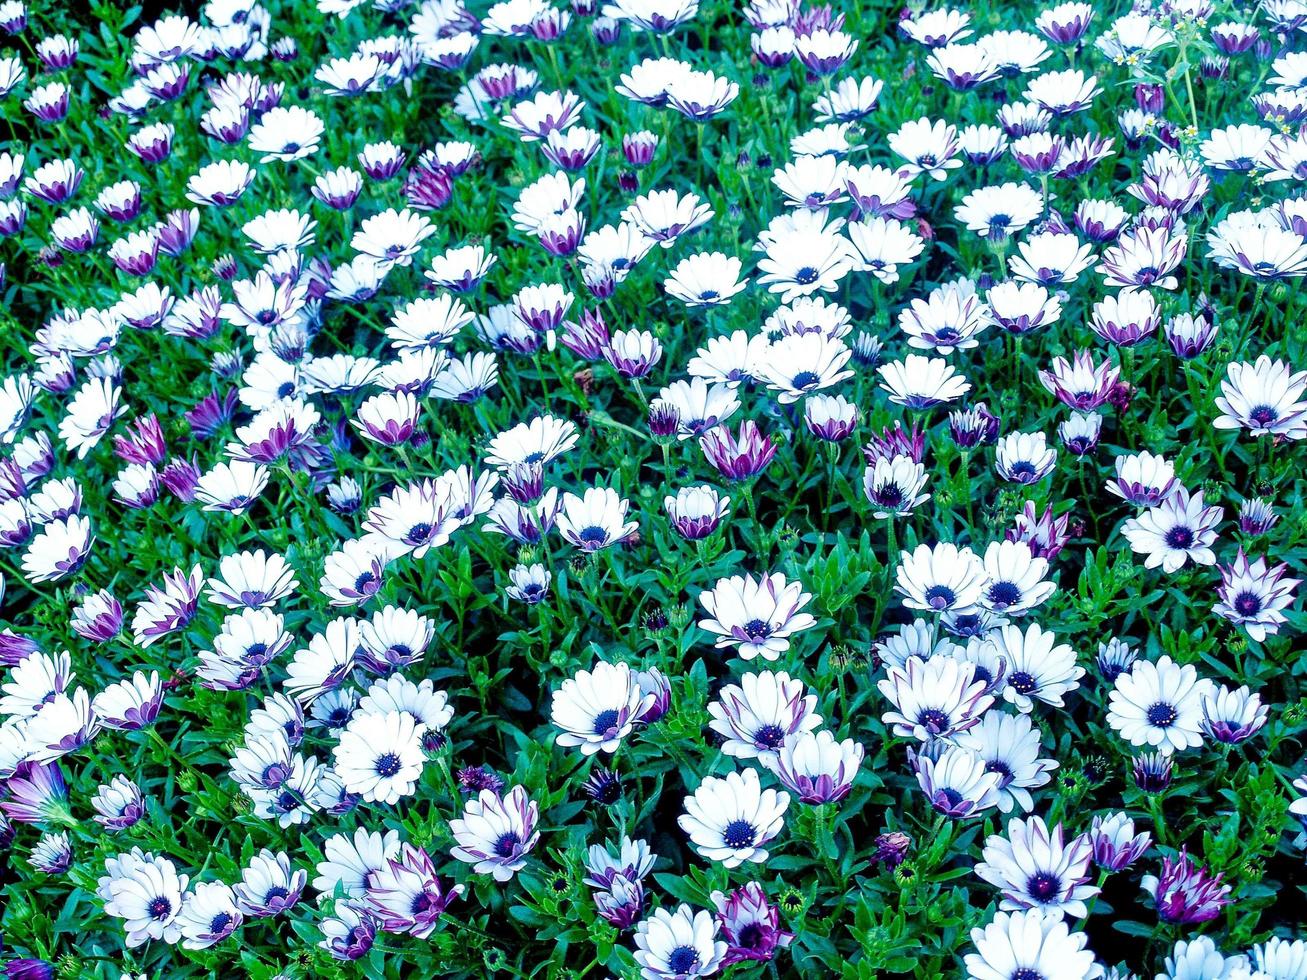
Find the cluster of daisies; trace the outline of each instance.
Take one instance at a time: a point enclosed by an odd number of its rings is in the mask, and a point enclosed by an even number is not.
[[[8,870],[0,960],[8,977],[512,975],[680,980],[719,975],[965,976],[977,980],[1307,980],[1297,905],[1307,831],[1307,688],[1297,638],[1307,543],[1302,448],[1307,430],[1307,4],[1302,0],[886,5],[738,0],[217,0],[148,22],[105,6],[95,31],[66,11],[0,1],[0,503],[0,834]]]

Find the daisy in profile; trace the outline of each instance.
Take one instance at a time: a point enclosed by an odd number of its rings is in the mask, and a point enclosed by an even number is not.
[[[298,586],[294,570],[280,555],[259,550],[228,555],[220,561],[217,576],[208,580],[208,590],[206,594],[210,601],[229,609],[246,608],[253,609],[273,606],[295,591]]]
[[[1138,660],[1130,671],[1119,675],[1111,692],[1107,722],[1125,740],[1136,746],[1148,746],[1165,755],[1202,745],[1203,702],[1216,692],[1211,680],[1199,678],[1193,665],[1178,665],[1167,655],[1155,662]]]
[[[251,150],[262,154],[261,161],[266,163],[272,160],[289,161],[300,160],[317,152],[325,127],[323,121],[314,113],[299,106],[284,107],[278,106],[268,110],[250,130],[248,141]]]
[[[108,686],[93,699],[92,707],[97,718],[104,726],[116,730],[128,731],[141,729],[153,724],[159,713],[163,699],[163,691],[157,671],[151,671],[148,675],[138,669],[131,677]]]
[[[340,687],[354,669],[357,652],[362,645],[357,620],[341,617],[330,622],[324,630],[313,635],[306,647],[296,652],[288,666],[284,686],[287,692],[306,706],[323,695]]]
[[[911,231],[903,221],[877,216],[870,216],[848,226],[848,235],[856,252],[857,270],[869,272],[885,285],[892,285],[900,280],[899,267],[909,265],[922,253],[925,243],[923,239]]]
[[[756,769],[747,769],[742,772],[731,772],[725,778],[707,777],[693,794],[684,798],[684,811],[678,819],[678,824],[687,835],[699,854],[711,861],[719,861],[729,870],[746,862],[761,863],[766,861],[768,853],[764,846],[780,832],[789,800],[789,794],[772,789],[762,790]]]
[[[969,193],[955,209],[955,217],[970,230],[991,243],[1000,244],[1012,235],[1022,230],[1039,217],[1045,206],[1040,195],[1026,184],[1009,183],[996,186],[985,186]]]
[[[1010,482],[1023,485],[1031,485],[1039,482],[1051,472],[1058,456],[1056,450],[1048,446],[1044,432],[1012,432],[997,441],[995,453],[995,468],[1000,477]]]
[[[1001,780],[1000,774],[987,769],[985,762],[980,756],[969,749],[945,743],[937,759],[926,753],[909,753],[919,785],[933,809],[950,819],[959,820],[977,816],[998,804],[998,786]]]
[[[983,561],[986,582],[979,603],[993,612],[1015,617],[1025,615],[1046,601],[1057,588],[1054,584],[1045,580],[1049,567],[1048,560],[1034,555],[1029,545],[1025,542],[1002,541],[991,543],[986,549]]]
[[[410,265],[422,242],[435,233],[436,229],[431,220],[416,212],[391,208],[364,220],[349,244],[358,252],[375,260],[381,268]]]
[[[951,542],[941,542],[932,546],[921,543],[911,553],[901,552],[895,589],[903,598],[904,605],[909,608],[933,612],[971,609],[980,603],[985,583],[984,563],[967,547],[959,548]]]
[[[889,393],[890,402],[912,409],[923,409],[956,400],[971,390],[971,384],[942,358],[908,354],[904,360],[890,362],[877,369],[881,379],[880,387]]]
[[[1107,482],[1106,489],[1111,493],[1136,506],[1153,507],[1170,498],[1181,485],[1175,474],[1174,464],[1162,456],[1145,452],[1120,456],[1115,461],[1116,476]]]
[[[726,305],[747,286],[747,279],[740,279],[742,264],[738,258],[718,252],[702,252],[686,257],[680,261],[663,285],[667,293],[692,308]]]
[[[1068,232],[1047,231],[1027,237],[1018,244],[1016,253],[1008,258],[1008,267],[1015,279],[1048,287],[1073,283],[1094,261],[1093,246],[1088,243],[1081,243],[1077,236]]]
[[[1159,505],[1125,522],[1120,531],[1129,542],[1134,552],[1145,556],[1145,565],[1149,568],[1161,567],[1168,575],[1177,572],[1190,560],[1197,565],[1213,565],[1217,561],[1211,547],[1217,537],[1217,527],[1225,514],[1220,506],[1206,506],[1202,490],[1191,495],[1181,487]]]
[[[1003,896],[1000,908],[1007,911],[1031,909],[1078,918],[1088,915],[1085,900],[1097,895],[1101,889],[1089,884],[1093,847],[1087,836],[1079,836],[1066,843],[1061,823],[1049,829],[1041,818],[1034,816],[1025,819],[1015,818],[1008,823],[1007,836],[991,835],[984,844],[983,861],[974,867],[977,875],[1000,890]]]
[[[1056,635],[1031,622],[1024,631],[1016,625],[1004,626],[990,634],[986,641],[994,646],[997,654],[1007,665],[1004,693],[1005,699],[1023,713],[1031,712],[1035,699],[1059,708],[1064,704],[1064,695],[1079,687],[1079,681],[1086,671],[1076,664],[1075,653],[1068,644],[1058,644]]]
[[[631,733],[634,725],[655,700],[655,695],[644,693],[629,665],[624,662],[614,664],[600,661],[589,671],[582,670],[566,680],[552,695],[551,720],[560,731],[556,738],[557,744],[570,747],[579,747],[585,757],[601,751],[611,754],[616,751],[623,739]]]
[[[807,693],[803,683],[784,672],[763,671],[757,674],[745,673],[739,683],[724,685],[716,701],[709,702],[708,711],[712,718],[709,727],[723,739],[722,750],[726,755],[739,758],[773,759],[780,748],[788,739],[817,728],[823,719],[816,712],[817,696]]]
[[[777,397],[780,404],[790,404],[807,395],[836,385],[852,376],[853,372],[846,366],[853,353],[842,341],[832,339],[823,334],[814,332],[784,336],[769,347],[759,366],[759,373],[770,389],[779,393]]]
[[[1217,589],[1218,601],[1213,607],[1213,612],[1244,629],[1253,640],[1264,643],[1266,636],[1277,634],[1286,620],[1285,611],[1293,604],[1300,580],[1285,577],[1290,568],[1283,562],[1270,567],[1265,558],[1250,561],[1241,547],[1234,561],[1228,565],[1220,565],[1221,582]]]
[[[881,719],[884,724],[893,726],[894,735],[912,737],[924,742],[939,738],[947,739],[976,725],[994,701],[985,682],[977,679],[974,664],[947,656],[933,656],[928,661],[912,655],[902,669],[890,664],[885,678],[878,682],[878,688],[894,709],[883,714]]]
[[[639,521],[627,521],[629,503],[612,489],[607,487],[591,487],[580,497],[570,493],[564,493],[561,510],[557,518],[557,528],[564,539],[584,552],[590,553],[620,543],[636,532],[639,526]]]
[[[681,236],[707,223],[715,215],[710,206],[702,203],[697,195],[690,193],[683,196],[671,189],[653,191],[638,198],[621,212],[621,221],[629,223],[648,238],[668,248]]]
[[[415,683],[400,674],[392,674],[386,678],[373,683],[364,697],[358,701],[356,714],[388,715],[393,712],[405,713],[413,718],[422,730],[420,741],[424,750],[433,751],[441,746],[444,740],[443,731],[453,717],[454,711],[444,691],[435,689],[433,680],[425,678],[419,683]]]
[[[810,732],[787,739],[769,766],[784,786],[804,803],[815,805],[837,802],[845,798],[851,789],[865,755],[863,746],[851,738],[840,741],[827,730]]]
[[[989,711],[983,715],[979,724],[954,737],[955,744],[976,753],[984,762],[987,771],[999,774],[997,807],[1005,814],[1019,806],[1022,811],[1029,812],[1035,804],[1030,791],[1048,784],[1059,764],[1055,759],[1039,758],[1043,750],[1040,732],[1035,728],[1027,714],[1012,715],[1001,711]]]
[[[42,526],[40,531],[31,541],[22,558],[23,573],[29,582],[34,583],[58,581],[77,572],[85,562],[94,539],[89,519],[73,514],[66,517],[51,520]]]
[[[957,158],[960,148],[955,127],[943,120],[932,120],[924,117],[918,120],[906,122],[887,139],[890,149],[906,162],[898,169],[900,174],[909,177],[924,173],[937,181],[944,180],[949,170],[961,167],[964,161]]]
[[[196,883],[191,892],[186,895],[178,921],[182,935],[182,945],[189,949],[205,949],[227,938],[242,924],[244,916],[238,907],[231,887],[221,882]]]
[[[1244,428],[1257,437],[1272,435],[1295,441],[1307,437],[1307,401],[1302,398],[1307,389],[1307,371],[1293,372],[1288,364],[1262,354],[1254,364],[1236,361],[1229,364],[1216,404],[1222,413],[1211,423],[1218,429]]]
[[[485,458],[485,463],[503,471],[518,463],[535,463],[546,464],[571,450],[577,444],[578,436],[575,424],[569,420],[557,418],[546,414],[534,418],[496,436],[489,444]]]
[[[977,950],[963,958],[968,980],[1011,980],[1031,978],[1074,977],[1092,980],[1104,976],[1103,968],[1097,963],[1093,952],[1087,948],[1088,937],[1082,932],[1073,933],[1062,915],[1031,907],[1024,911],[998,912],[989,925],[972,929],[970,938]],[[1089,4],[1063,4],[1046,15],[1066,7],[1089,7]]]
[[[1268,718],[1268,707],[1263,703],[1259,694],[1251,692],[1246,685],[1233,689],[1214,684],[1212,692],[1204,697],[1202,703],[1203,718],[1201,725],[1203,733],[1216,742],[1227,745],[1245,741],[1266,725]]]
[[[524,787],[516,785],[503,795],[488,789],[481,790],[478,796],[466,804],[463,817],[450,821],[450,830],[458,845],[450,850],[453,858],[473,865],[473,870],[479,874],[490,874],[498,882],[506,882],[526,865],[526,854],[534,848],[540,838],[537,826],[539,815],[538,804],[530,800]]]
[[[121,404],[121,387],[110,377],[92,377],[82,384],[68,404],[67,411],[59,425],[59,434],[66,449],[76,453],[78,459],[83,459],[101,440],[125,409]]]
[[[421,741],[426,728],[406,712],[391,711],[386,713],[360,713],[350,720],[333,749],[334,768],[349,792],[359,794],[364,801],[391,804],[412,794],[425,762]]]
[[[330,896],[339,884],[346,896],[360,898],[365,894],[369,883],[375,874],[387,866],[387,861],[399,855],[400,843],[398,831],[373,832],[361,826],[351,835],[340,833],[327,837],[322,844],[323,859],[316,865],[317,876],[313,882],[313,888]]]
[[[974,348],[977,344],[976,336],[990,324],[989,310],[970,284],[959,281],[936,288],[924,299],[914,299],[900,314],[898,320],[899,327],[908,337],[910,346],[918,349],[931,350],[946,355],[954,351]]]
[[[717,973],[723,964],[729,945],[718,937],[721,927],[719,921],[707,910],[694,911],[682,903],[672,912],[660,907],[638,925],[635,936],[635,959],[645,980],[692,980]]]
[[[791,646],[789,637],[816,625],[816,619],[810,614],[802,611],[812,599],[800,582],[789,582],[782,573],[773,573],[757,579],[748,574],[720,579],[711,590],[700,593],[699,602],[711,618],[698,621],[699,627],[718,636],[715,646],[719,649],[734,646],[742,659],[751,660],[760,655],[766,660],[774,661]]]
[[[923,493],[927,478],[924,465],[907,455],[882,456],[877,457],[874,463],[864,468],[863,485],[864,493],[873,508],[873,516],[877,519],[908,516],[918,507],[930,498],[930,493]]]
[[[872,77],[857,78],[843,78],[830,89],[828,94],[821,95],[812,103],[817,122],[854,122],[870,114],[876,108],[884,83]]]
[[[133,640],[144,648],[185,628],[195,616],[203,575],[201,567],[197,564],[188,572],[176,567],[171,574],[165,572],[162,585],[146,586],[144,599],[138,604],[132,621]]]

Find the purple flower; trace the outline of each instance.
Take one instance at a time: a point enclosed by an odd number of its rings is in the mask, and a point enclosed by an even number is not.
[[[582,312],[579,322],[565,321],[562,326],[561,344],[579,357],[589,361],[594,361],[604,358],[610,343],[610,336],[608,328],[600,312],[587,310]]]
[[[6,785],[9,797],[0,801],[0,808],[9,819],[17,822],[38,823],[58,818],[67,813],[68,790],[61,770],[56,763],[23,763]]]
[[[122,604],[107,590],[101,590],[86,597],[74,613],[71,624],[72,629],[81,637],[91,642],[106,643],[116,637],[122,628],[124,616]]]
[[[880,436],[873,435],[862,450],[868,464],[873,466],[880,457],[891,461],[895,456],[907,456],[915,463],[921,463],[924,457],[925,445],[924,434],[914,422],[906,432],[899,421],[891,428],[882,429]]]
[[[1222,883],[1223,874],[1212,875],[1205,867],[1195,865],[1183,847],[1176,859],[1164,858],[1160,876],[1146,875],[1142,880],[1142,888],[1153,898],[1159,919],[1167,923],[1189,925],[1210,921],[1220,914],[1221,909],[1230,902],[1231,887]]]
[[[430,855],[423,849],[406,843],[402,847],[399,859],[388,859],[385,867],[375,871],[368,878],[366,901],[384,931],[410,934],[417,938],[425,938],[433,932],[443,911],[465,891],[463,885],[447,886],[437,876]]]
[[[360,904],[342,901],[335,907],[335,915],[322,921],[321,928],[325,937],[321,944],[336,960],[355,961],[368,954],[373,946],[377,925],[376,921],[368,910]]]
[[[962,449],[972,449],[980,445],[993,443],[997,439],[1000,429],[1000,419],[989,411],[986,402],[978,402],[969,409],[952,411],[949,415],[950,433],[955,444]]]
[[[1094,816],[1088,837],[1093,849],[1093,860],[1100,869],[1116,872],[1126,869],[1142,856],[1151,844],[1151,835],[1146,832],[1135,835],[1133,821],[1123,813],[1117,812],[1104,817]]]
[[[236,389],[230,389],[221,397],[216,393],[208,394],[190,410],[185,413],[185,417],[190,424],[192,433],[197,438],[203,440],[210,438],[224,425],[231,420],[238,402],[238,393]]]
[[[711,896],[721,928],[721,935],[728,947],[722,965],[727,966],[744,961],[768,961],[774,958],[776,950],[789,946],[794,936],[780,928],[778,908],[770,904],[761,885],[756,882],[750,882],[727,894],[715,890]]]
[[[14,959],[6,963],[4,968],[7,980],[52,980],[55,975],[54,965],[44,960],[38,959]]]
[[[901,832],[885,832],[878,835],[875,840],[875,850],[872,861],[883,864],[886,870],[891,872],[905,861],[906,855],[912,844],[911,837]]]
[[[34,641],[14,633],[8,629],[0,630],[0,666],[9,667],[15,666],[33,654],[39,652],[40,648]]]
[[[1136,784],[1142,792],[1152,795],[1162,793],[1171,783],[1173,776],[1173,762],[1171,756],[1156,752],[1143,754],[1133,760],[1133,773]]]
[[[450,830],[458,844],[450,852],[458,860],[474,865],[476,873],[492,875],[497,882],[506,882],[526,865],[526,856],[538,842],[539,805],[530,799],[524,786],[514,786],[504,796],[484,788],[477,797],[466,804],[463,817],[450,821]]]
[[[619,873],[612,876],[605,889],[594,892],[594,899],[598,913],[607,921],[617,928],[624,930],[630,928],[641,919],[645,906],[643,883],[638,878],[633,879]]]
[[[669,679],[656,667],[649,670],[637,672],[636,677],[642,696],[655,695],[653,702],[636,718],[637,722],[644,724],[652,724],[665,716],[670,708],[671,700],[671,685]]]
[[[478,767],[464,767],[457,772],[457,779],[462,792],[479,793],[483,790],[498,792],[504,785],[503,779],[483,765]]]
[[[746,480],[757,476],[767,467],[775,455],[777,447],[760,430],[753,420],[746,420],[741,423],[737,438],[726,425],[718,425],[700,437],[700,446],[709,463],[725,478],[734,481]]]
[[[1069,539],[1069,519],[1066,515],[1055,519],[1051,503],[1040,516],[1033,502],[1027,501],[1022,511],[1015,516],[1013,528],[1008,530],[1005,540],[1026,542],[1030,547],[1033,557],[1051,560],[1059,554]]]

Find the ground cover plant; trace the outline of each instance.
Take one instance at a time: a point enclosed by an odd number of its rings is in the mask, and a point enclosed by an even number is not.
[[[985,980],[1305,978],[1307,661],[1302,652],[1307,413],[1307,5],[1300,0],[890,4],[861,0],[503,0],[216,0],[184,10],[0,1],[0,830],[5,862],[1,964],[11,979],[144,977],[969,977]]]

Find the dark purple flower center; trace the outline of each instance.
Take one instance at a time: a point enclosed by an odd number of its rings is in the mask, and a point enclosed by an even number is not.
[[[1051,900],[1060,892],[1061,884],[1056,876],[1048,872],[1041,872],[1032,876],[1027,883],[1027,892],[1039,902],[1047,902]]]
[[[929,606],[933,609],[940,610],[948,608],[956,603],[957,597],[954,590],[944,585],[935,585],[926,590],[925,597]]]
[[[210,933],[216,935],[225,933],[229,928],[233,919],[229,913],[223,912],[213,917],[209,927]]]
[[[1242,616],[1251,616],[1256,614],[1260,611],[1262,603],[1260,597],[1250,592],[1243,592],[1236,597],[1232,605],[1236,612]]]
[[[751,847],[756,839],[757,832],[754,826],[747,820],[734,820],[727,824],[722,836],[724,846],[737,849]]]
[[[1255,423],[1260,426],[1266,426],[1275,422],[1278,417],[1278,413],[1272,406],[1266,405],[1261,405],[1254,408],[1249,414],[1249,418]]]
[[[398,755],[394,753],[385,753],[377,758],[374,767],[377,774],[385,778],[390,778],[396,775],[400,771],[401,765],[401,761]]]
[[[591,526],[583,529],[579,532],[578,537],[583,544],[592,545],[600,545],[605,542],[607,535],[606,531],[602,528],[597,526]]]
[[[802,371],[795,375],[792,381],[792,386],[797,389],[806,389],[819,383],[820,377],[817,373],[810,371]]]
[[[152,918],[159,920],[165,919],[172,913],[173,907],[169,899],[163,896],[158,896],[151,901],[147,906],[147,910]]]
[[[772,749],[778,748],[783,744],[785,737],[785,731],[778,725],[771,724],[760,727],[754,734],[753,740],[756,744]]]
[[[1186,526],[1177,526],[1170,529],[1164,537],[1165,542],[1170,548],[1178,550],[1185,550],[1192,546],[1194,539],[1193,531]]]
[[[794,279],[797,284],[808,285],[817,281],[819,273],[816,268],[809,266],[805,266],[797,271],[794,276]]]
[[[918,716],[918,723],[932,734],[940,734],[949,728],[950,722],[949,716],[943,711],[937,708],[926,708]]]
[[[874,489],[874,493],[877,504],[887,507],[897,507],[903,502],[904,495],[901,487],[894,483],[888,483]]]
[[[1010,685],[1020,694],[1027,695],[1033,692],[1038,686],[1038,682],[1029,672],[1023,671],[1017,671],[1012,674],[1009,680]]]
[[[1147,718],[1150,725],[1160,728],[1168,728],[1176,722],[1178,714],[1174,706],[1164,702],[1157,702],[1150,707],[1147,712]]]
[[[493,852],[498,856],[502,858],[508,858],[513,857],[521,842],[520,838],[516,833],[509,831],[500,836],[494,845]]]
[[[595,717],[594,724],[594,733],[601,735],[616,727],[619,716],[619,711],[612,709],[608,709],[601,712]]]
[[[406,543],[413,544],[419,544],[425,542],[430,536],[432,531],[432,527],[429,523],[421,522],[412,526],[406,534],[404,539]]]
[[[674,974],[687,974],[699,965],[699,956],[697,950],[690,946],[679,946],[672,950],[667,959],[669,971]]]
[[[745,624],[743,628],[746,635],[752,639],[764,639],[771,634],[772,628],[768,622],[758,619],[754,619]]]
[[[1019,587],[1012,583],[1000,581],[992,584],[988,591],[988,597],[991,605],[1000,610],[1008,608],[1020,602],[1022,598],[1022,593]]]

